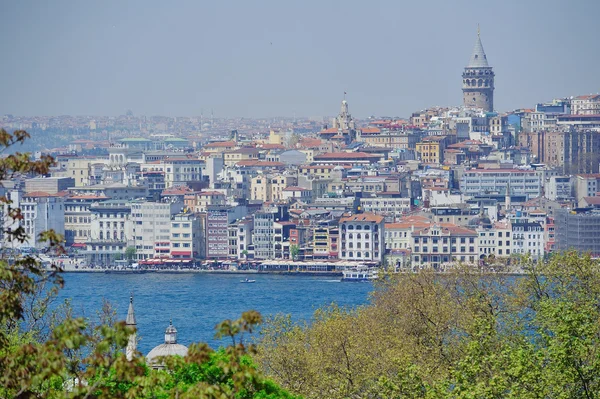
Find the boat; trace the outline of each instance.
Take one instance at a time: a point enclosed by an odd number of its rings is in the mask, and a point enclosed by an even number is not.
[[[343,282],[368,282],[374,280],[378,278],[378,270],[375,268],[370,268],[364,267],[362,268],[356,268],[348,270],[343,270],[343,276],[341,280]]]
[[[240,283],[254,283],[257,281],[255,280],[246,278],[246,279],[240,281]]]

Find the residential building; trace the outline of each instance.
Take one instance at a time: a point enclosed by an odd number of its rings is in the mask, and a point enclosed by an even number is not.
[[[597,209],[577,209],[573,210],[565,209],[556,210],[556,216],[554,221],[555,227],[555,231],[556,249],[560,251],[574,250],[582,254],[590,253],[593,258],[600,258],[600,211]]]
[[[28,237],[24,243],[19,243],[18,246],[27,246],[39,248],[44,248],[50,246],[49,242],[39,240],[40,234],[45,231],[52,230],[57,234],[64,236],[65,221],[64,217],[65,213],[65,196],[60,194],[51,194],[37,191],[39,192],[30,192],[24,195],[19,206],[21,210],[23,218],[20,222]]]
[[[70,177],[37,177],[25,180],[25,193],[40,192],[44,192],[50,194],[56,194],[63,191],[67,190],[75,185],[75,180]]]
[[[383,216],[378,215],[371,213],[360,213],[340,219],[340,230],[341,242],[340,259],[345,260],[369,262],[381,263],[385,252],[385,225]]]
[[[188,212],[174,214],[170,222],[170,257],[177,259],[203,259],[205,256],[205,244],[201,218],[196,214]]]
[[[131,221],[131,205],[129,201],[119,200],[108,200],[94,203],[89,207],[91,215],[90,236],[86,243],[85,255],[89,264],[111,266],[115,259],[122,256],[129,245],[133,245],[133,229]]]
[[[460,180],[460,188],[465,196],[474,196],[483,193],[493,193],[506,194],[508,189],[511,195],[523,195],[528,199],[541,196],[542,192],[542,184],[541,177],[533,170],[507,169],[490,169],[486,170],[476,169],[465,170]]]
[[[183,211],[183,202],[157,202],[137,201],[131,203],[131,217],[133,228],[133,236],[137,259],[141,260],[158,257],[162,257],[169,258],[171,250],[171,220],[173,216]]]
[[[478,235],[476,231],[462,227],[450,224],[432,224],[434,225],[412,232],[413,242],[412,254],[413,258],[413,266],[422,267],[431,267],[437,270],[441,269],[446,265],[458,262],[474,263],[478,262],[479,257],[478,244]]]

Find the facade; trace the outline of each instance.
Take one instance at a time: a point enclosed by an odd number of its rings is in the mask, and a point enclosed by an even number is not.
[[[117,256],[122,256],[127,246],[133,243],[131,216],[131,205],[129,201],[117,200],[109,200],[95,203],[90,206],[91,217],[90,236],[86,243],[86,248],[85,253],[88,263],[98,265],[111,265]]]
[[[593,210],[577,210],[573,211],[566,209],[558,209],[556,213],[554,222],[555,226],[555,237],[556,249],[562,251],[571,250],[575,250],[582,254],[588,253],[595,258],[600,258],[600,218],[600,213],[597,209]]]
[[[251,179],[251,183],[250,190],[251,194],[250,199],[255,200],[274,202],[284,200],[284,195],[283,191],[288,187],[292,186],[297,183],[296,177],[291,175],[265,175],[261,174]]]
[[[412,234],[413,238],[413,247],[412,251],[413,261],[413,266],[424,267],[432,267],[437,270],[441,268],[446,264],[460,262],[473,263],[477,262],[479,258],[478,243],[478,235],[476,231],[459,226],[434,224],[433,226],[416,231]]]
[[[205,232],[206,238],[206,259],[226,259],[229,253],[228,242],[228,226],[229,222],[228,209],[225,207],[210,207],[206,214],[206,228]]]
[[[204,236],[200,218],[196,214],[190,213],[180,213],[173,215],[170,224],[170,257],[177,259],[204,259],[205,253]]]
[[[573,187],[572,178],[569,176],[551,176],[548,181],[546,185],[546,197],[553,201],[568,201],[573,199]]]
[[[544,255],[545,251],[544,233],[544,229],[540,223],[524,221],[512,222],[512,254],[528,255],[535,260],[541,259]]]
[[[471,108],[480,108],[487,112],[492,112],[494,108],[493,104],[494,82],[494,73],[492,69],[489,65],[480,39],[479,30],[474,49],[469,62],[462,75],[463,81],[462,89],[463,93],[463,106]]]
[[[496,193],[505,195],[508,190],[511,195],[522,195],[529,199],[541,196],[543,187],[541,177],[532,170],[506,169],[490,169],[484,170],[476,169],[473,169],[465,171],[460,181],[460,188],[465,196],[474,196],[486,193]]]
[[[75,186],[75,179],[68,177],[38,177],[34,178],[25,180],[25,193],[40,192],[44,192],[50,194],[56,194],[62,191],[65,191],[71,187]]]
[[[363,213],[345,217],[340,219],[340,233],[341,239],[340,260],[357,261],[382,263],[385,250],[385,226],[383,217],[372,213]]]
[[[93,196],[77,196],[67,197],[65,201],[65,211],[64,215],[65,237],[66,245],[83,244],[90,238],[91,232],[91,215],[90,206],[95,202],[106,200],[109,199],[107,197],[91,195]]]
[[[375,214],[383,215],[392,219],[397,218],[411,211],[411,199],[407,198],[387,196],[377,196],[372,198],[360,198],[360,205],[362,210],[366,212],[377,213]]]
[[[64,196],[39,192],[31,192],[23,196],[22,201],[20,205],[23,217],[22,224],[28,237],[27,241],[18,245],[40,248],[48,247],[49,242],[42,242],[38,240],[40,233],[53,229],[56,233],[64,236],[65,230],[64,216],[65,208],[65,200]]]
[[[576,97],[571,100],[571,113],[579,115],[600,115],[600,95],[596,94],[596,95],[585,95]]]
[[[254,255],[255,259],[274,259],[275,252],[273,247],[274,237],[274,229],[273,225],[275,220],[275,213],[267,211],[265,212],[258,212],[254,214],[254,231],[252,236],[252,240],[254,247]]]
[[[137,259],[141,260],[158,257],[163,257],[168,258],[171,251],[171,218],[176,214],[182,211],[183,203],[179,202],[133,202],[131,205],[131,217],[133,228],[133,236]]]

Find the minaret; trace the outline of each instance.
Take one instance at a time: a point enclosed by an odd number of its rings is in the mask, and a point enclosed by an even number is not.
[[[508,182],[507,185],[505,197],[505,212],[507,215],[510,211],[511,205],[511,197],[510,186],[510,182]]]
[[[495,75],[492,69],[488,64],[487,58],[481,42],[479,27],[478,28],[476,42],[468,66],[464,67],[462,88],[463,94],[463,106],[473,108],[481,108],[487,112],[493,112],[494,107],[493,104],[494,80]]]
[[[131,361],[137,349],[137,337],[135,332],[129,336],[129,340],[126,349],[126,354],[127,360]],[[126,325],[135,329],[137,329],[137,326],[134,312],[133,303],[133,295],[130,295],[130,301],[126,321]]]

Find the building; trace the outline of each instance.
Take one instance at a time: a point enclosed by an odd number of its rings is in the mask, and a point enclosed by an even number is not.
[[[123,255],[127,246],[133,243],[131,216],[131,205],[129,201],[119,200],[106,200],[108,201],[96,202],[89,207],[91,215],[90,236],[86,243],[85,253],[88,264],[103,265],[110,265],[114,262],[115,258]]]
[[[432,267],[437,270],[443,266],[451,263],[462,262],[473,263],[478,262],[479,256],[477,244],[478,244],[478,235],[476,231],[450,224],[435,224],[412,233],[413,241],[412,255],[413,257],[413,266],[422,267]]]
[[[598,173],[599,169],[600,155],[600,133],[594,130],[579,128],[567,128],[562,130],[544,131],[546,130],[523,133],[519,135],[519,139],[520,145],[529,147],[537,163],[543,163],[550,167],[558,167],[562,169],[562,173],[566,174],[585,173]]]
[[[545,191],[547,198],[553,201],[569,201],[573,199],[573,188],[572,177],[568,176],[551,176],[548,181],[546,185],[547,189]]]
[[[161,257],[169,258],[171,250],[171,220],[174,215],[181,212],[183,208],[183,202],[145,202],[131,202],[131,217],[133,228],[133,233],[134,243],[136,250],[136,258],[142,260],[150,258]]]
[[[545,251],[545,243],[544,238],[545,234],[544,229],[540,223],[527,221],[514,221],[511,223],[512,227],[512,253],[520,255],[528,255],[535,260],[541,259],[544,255]]]
[[[378,215],[371,213],[360,213],[340,219],[340,233],[341,239],[340,260],[357,261],[382,263],[385,250],[385,226],[383,216]]]
[[[60,235],[64,236],[65,221],[64,217],[65,213],[65,196],[58,194],[51,194],[43,192],[31,192],[24,195],[19,205],[22,213],[21,225],[24,229],[28,237],[26,241],[17,245],[22,246],[29,246],[39,248],[49,247],[50,243],[39,241],[40,233],[51,230]]]
[[[374,213],[388,217],[392,221],[396,218],[398,218],[411,211],[411,199],[401,197],[400,193],[392,194],[383,192],[385,193],[380,193],[374,197],[364,197],[360,198],[360,206],[363,211]]]
[[[252,178],[250,189],[251,195],[249,199],[272,202],[280,201],[284,199],[284,191],[287,187],[294,186],[297,182],[297,177],[290,175],[272,175],[260,174],[257,176]]]
[[[56,194],[62,191],[66,191],[67,190],[75,185],[75,179],[68,177],[37,177],[25,180],[25,193],[40,192],[44,192],[50,194]]]
[[[468,65],[464,69],[462,77],[463,81],[462,89],[463,93],[463,106],[471,108],[480,108],[487,112],[492,112],[494,108],[493,104],[494,82],[494,73],[489,64],[480,39],[479,28],[476,41],[475,46]]]
[[[574,177],[574,183],[575,199],[581,208],[581,201],[586,197],[592,197],[596,196],[599,191],[600,193],[600,173],[595,174],[579,174]]]
[[[177,259],[203,259],[205,256],[204,236],[200,218],[195,213],[179,213],[172,216],[170,223],[170,257]]]
[[[533,170],[507,169],[471,169],[465,171],[460,180],[460,188],[464,195],[470,197],[487,193],[496,193],[504,195],[508,192],[512,195],[522,195],[529,199],[541,196],[543,187],[541,177]]]
[[[91,215],[90,206],[96,202],[107,200],[107,197],[101,196],[87,195],[89,196],[70,196],[65,199],[65,211],[64,215],[65,233],[65,237],[66,245],[79,244],[76,246],[82,246],[90,238],[91,232]]]
[[[588,253],[595,258],[600,258],[600,211],[597,209],[580,209],[575,210],[561,209],[557,210],[554,221],[555,227],[555,237],[556,249],[560,251],[574,250],[582,254]]]
[[[584,95],[575,97],[571,101],[571,113],[578,115],[600,115],[600,94],[594,94],[596,95],[590,94],[592,95]]]

